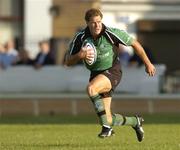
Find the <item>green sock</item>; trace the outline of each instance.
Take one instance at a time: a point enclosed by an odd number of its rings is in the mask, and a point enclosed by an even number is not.
[[[113,121],[112,122],[112,126],[119,126],[124,124],[124,117],[122,115],[118,114],[113,114],[112,117]]]
[[[134,127],[135,125],[136,127],[137,121],[136,117],[126,117],[122,115],[118,114],[114,114],[112,115],[113,119],[112,126],[117,125],[129,125]]]
[[[126,118],[125,125],[129,125],[135,127],[137,125],[137,121],[136,117],[124,117]]]
[[[99,118],[100,124],[103,125],[110,126],[107,120],[106,111],[105,113],[104,105],[103,101],[100,95],[98,94],[94,96],[92,96],[90,97],[91,101],[92,101],[96,112]]]

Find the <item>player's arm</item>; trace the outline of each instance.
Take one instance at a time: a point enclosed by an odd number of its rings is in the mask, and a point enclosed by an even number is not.
[[[79,52],[76,53],[72,55],[70,54],[66,54],[65,61],[65,65],[69,66],[74,65],[79,61],[81,60],[88,59],[86,60],[91,60],[93,56],[92,52],[91,51],[87,51],[85,47],[81,47],[83,48],[80,48]]]
[[[81,39],[80,34],[79,36],[75,36],[73,40],[71,42],[69,46],[69,50],[67,52],[65,56],[65,60],[64,64],[67,66],[75,65],[76,64],[82,59],[83,59],[83,58],[85,54],[81,51],[81,47],[82,43],[81,44]]]
[[[136,40],[134,39],[132,42],[131,46],[133,47],[135,52],[141,59],[144,63],[146,68],[146,72],[150,75],[148,76],[154,76],[156,71],[156,70],[153,64],[151,63],[144,50],[140,43]]]
[[[69,66],[77,64],[78,62],[79,61],[85,58],[86,54],[85,51],[80,50],[80,51],[75,54],[71,55],[70,54],[66,54],[65,61],[65,65]]]

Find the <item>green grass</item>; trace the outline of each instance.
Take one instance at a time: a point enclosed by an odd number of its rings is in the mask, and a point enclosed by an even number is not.
[[[99,139],[97,136],[100,130],[100,126],[96,125],[96,121],[94,116],[82,116],[78,117],[64,116],[52,116],[30,117],[4,117],[0,118],[0,150],[180,150],[180,127],[179,114],[175,115],[146,115],[144,116],[147,121],[144,125],[145,135],[145,139],[142,143],[137,142],[134,132],[131,127],[126,126],[113,128],[117,134],[113,137],[105,139]]]

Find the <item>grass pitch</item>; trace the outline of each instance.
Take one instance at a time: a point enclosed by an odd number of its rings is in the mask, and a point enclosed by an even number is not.
[[[68,116],[64,117],[60,116],[38,117],[20,117],[0,118],[0,150],[180,150],[180,124],[179,115],[162,115],[156,115],[154,116],[147,116],[143,117],[148,121],[144,125],[145,134],[145,138],[143,142],[139,143],[136,138],[134,130],[130,127],[126,126],[120,127],[114,127],[115,132],[115,136],[105,139],[99,139],[97,135],[101,129],[95,122],[94,116],[84,117],[86,116],[76,117],[70,117]]]

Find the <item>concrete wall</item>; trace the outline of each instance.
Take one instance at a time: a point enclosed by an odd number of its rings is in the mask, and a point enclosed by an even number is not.
[[[68,92],[72,93],[77,92],[82,93],[86,91],[86,85],[87,87],[90,72],[82,66],[78,66],[70,68],[59,66],[46,66],[39,70],[35,70],[33,67],[21,66],[9,68],[6,70],[0,70],[0,93],[44,93],[48,92],[49,93],[59,93]],[[123,68],[123,74],[122,79],[120,83],[116,89],[116,93],[122,93],[145,94],[158,94],[160,90],[161,85],[160,84],[161,78],[164,74],[166,68],[162,65],[156,65],[157,73],[154,77],[149,77],[145,72],[145,67],[136,68],[132,67],[128,68]]]

